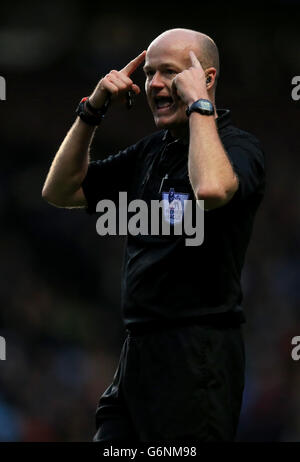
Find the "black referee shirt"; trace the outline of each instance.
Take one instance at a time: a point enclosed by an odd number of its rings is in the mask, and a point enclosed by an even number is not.
[[[122,287],[122,307],[125,326],[136,323],[153,321],[159,323],[219,314],[229,316],[233,313],[242,314],[242,294],[240,278],[246,251],[250,239],[255,214],[264,194],[265,180],[264,155],[257,139],[252,135],[235,127],[230,121],[230,110],[218,110],[218,117],[216,121],[220,138],[239,180],[239,188],[229,203],[224,206],[204,213],[204,240],[201,246],[185,246],[185,236],[166,236],[128,235],[123,268]],[[103,160],[90,162],[87,175],[82,185],[88,204],[87,212],[94,213],[98,200],[109,199],[118,204],[119,191],[127,191],[129,201],[136,199],[144,199],[148,204],[151,199],[161,200],[163,191],[172,190],[189,195],[189,199],[195,199],[188,177],[187,161],[188,157],[188,145],[179,140],[174,140],[166,129],[150,135],[124,150]],[[161,192],[160,188],[166,173],[169,179],[164,180]]]

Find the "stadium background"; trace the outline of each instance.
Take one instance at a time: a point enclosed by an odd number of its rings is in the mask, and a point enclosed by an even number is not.
[[[221,73],[217,95],[217,107],[229,107],[238,126],[254,133],[262,141],[267,157],[268,178],[266,196],[258,215],[243,275],[244,305],[248,321],[245,330],[247,357],[247,380],[238,438],[242,441],[295,441],[300,439],[300,363],[291,359],[291,338],[300,334],[299,183],[300,160],[299,151],[299,102],[291,100],[292,77],[300,74],[299,35],[299,3],[294,1],[273,3],[263,10],[252,3],[219,6],[188,2],[182,5],[155,3],[108,8],[103,3],[55,0],[42,2],[8,2],[1,4],[0,27],[0,73],[7,81],[7,101],[0,101],[1,176],[0,187],[0,256],[0,335],[6,338],[8,359],[0,362],[0,441],[90,441],[94,431],[94,410],[99,397],[111,380],[117,364],[124,333],[119,306],[121,263],[124,242],[123,238],[99,238],[95,228],[96,218],[87,216],[83,211],[62,210],[50,206],[41,199],[41,190],[52,158],[75,117],[74,110],[80,98],[90,93],[100,77],[112,68],[121,68],[147,46],[154,37],[169,27],[186,27],[201,30],[214,38],[220,49]],[[129,113],[124,109],[111,111],[97,134],[92,151],[96,159],[127,146],[155,129],[143,94]],[[143,85],[143,72],[138,71],[135,79]]]

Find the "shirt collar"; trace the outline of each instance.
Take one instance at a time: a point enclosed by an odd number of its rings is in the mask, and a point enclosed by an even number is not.
[[[231,123],[230,109],[217,109],[217,113],[218,117],[217,116],[216,122],[218,130],[222,129]],[[167,143],[176,142],[174,141],[179,142],[183,144],[187,143],[183,140],[179,139],[175,139],[171,134],[167,128],[164,132],[162,140],[169,142]]]
[[[222,129],[228,125],[231,124],[231,117],[230,110],[228,109],[218,109],[217,112],[218,116],[216,120],[218,130]]]

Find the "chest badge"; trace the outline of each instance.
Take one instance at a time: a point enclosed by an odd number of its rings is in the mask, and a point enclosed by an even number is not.
[[[175,192],[174,188],[170,188],[169,192],[162,192],[163,207],[164,215],[165,220],[172,225],[182,222],[183,217],[186,203],[189,197],[189,193],[181,193]]]

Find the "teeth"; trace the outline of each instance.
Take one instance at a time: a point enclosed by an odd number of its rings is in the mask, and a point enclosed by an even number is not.
[[[173,102],[172,98],[166,97],[162,97],[160,98],[156,98],[156,104],[158,108],[162,108],[169,107],[171,106]]]
[[[167,102],[161,101],[157,103],[157,107],[159,108],[163,108],[168,107],[171,105],[170,102]]]

